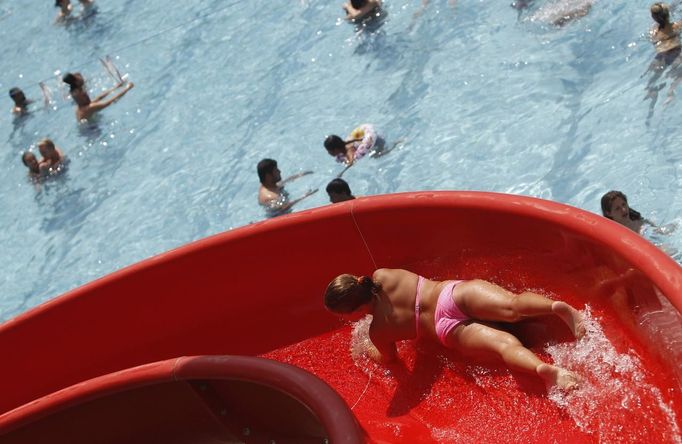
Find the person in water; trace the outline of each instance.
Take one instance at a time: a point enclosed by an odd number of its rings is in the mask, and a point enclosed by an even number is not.
[[[77,89],[85,87],[85,80],[82,74],[79,72],[72,73],[70,72],[64,75],[62,79],[64,83],[68,84],[71,92]]]
[[[22,161],[24,165],[28,168],[28,175],[30,179],[34,181],[38,181],[45,173],[46,175],[46,170],[41,167],[39,162],[35,155],[31,151],[27,151],[22,154]]]
[[[331,203],[337,203],[355,199],[355,197],[352,193],[350,189],[349,184],[344,180],[340,178],[336,178],[330,181],[326,187],[326,192],[328,193],[329,197]]]
[[[32,103],[32,101],[27,99],[24,93],[21,89],[17,87],[10,88],[9,94],[11,98],[14,102],[14,106],[12,109],[12,113],[16,115],[25,115],[28,111],[28,105]]]
[[[682,47],[680,40],[680,31],[682,27],[682,21],[670,22],[670,6],[664,3],[654,3],[650,8],[651,17],[656,23],[649,33],[657,54],[646,72],[654,72],[647,85],[647,97],[652,100],[647,121],[651,118],[659,92],[665,85],[655,85],[666,69],[670,68],[666,76],[674,78],[669,88],[667,101],[672,100],[676,88],[682,80],[682,71],[680,66],[682,59],[680,55]]]
[[[54,174],[60,172],[65,160],[65,157],[62,151],[56,147],[54,143],[51,139],[46,138],[37,143],[42,158],[39,164],[40,171],[46,172],[48,174]]]
[[[284,180],[282,180],[280,171],[275,160],[266,158],[261,160],[257,165],[257,173],[259,178],[260,184],[258,195],[258,201],[261,206],[265,207],[268,217],[273,217],[289,212],[293,206],[314,193],[318,190],[311,190],[298,199],[290,200],[288,194],[284,189],[285,184],[301,177],[312,173],[312,171],[305,171],[291,176]]]
[[[60,8],[55,21],[62,21],[66,20],[71,17],[73,7],[70,0],[55,0],[55,7]],[[95,2],[92,0],[79,0],[84,10],[91,6]]]
[[[381,0],[351,0],[343,5],[342,8],[346,14],[346,20],[353,22],[361,21],[373,14],[380,14],[382,4]]]
[[[133,82],[121,83],[97,96],[94,100],[91,100],[86,90],[83,77],[80,73],[67,73],[62,80],[70,86],[70,93],[77,105],[76,116],[78,121],[91,118],[91,116],[114,103],[124,96],[128,91],[134,87]],[[116,90],[122,87],[124,88],[108,100],[104,100],[107,96]]]
[[[626,195],[620,191],[612,190],[603,195],[601,199],[601,207],[603,216],[612,220],[622,225],[639,234],[644,224],[655,226],[652,222],[645,218],[637,211],[629,207]]]
[[[362,124],[351,132],[347,140],[345,140],[336,135],[330,135],[325,138],[324,142],[324,146],[328,154],[336,158],[337,162],[343,163],[350,167],[357,160],[363,157],[375,149],[381,149],[384,144],[384,140],[377,133],[373,125],[369,124]]]
[[[676,59],[680,52],[680,30],[682,27],[682,21],[675,22],[671,22],[670,17],[670,8],[667,4],[658,2],[651,5],[650,9],[651,17],[656,23],[650,32],[651,39],[654,44],[657,55],[668,64]]]
[[[341,274],[330,282],[324,296],[324,304],[329,311],[355,321],[368,314],[373,315],[368,335],[372,345],[368,351],[369,358],[381,363],[389,363],[397,358],[396,341],[423,337],[438,341],[446,347],[464,353],[491,353],[499,357],[510,369],[538,375],[547,385],[567,389],[576,388],[580,380],[579,376],[565,369],[543,362],[513,335],[493,326],[488,321],[513,323],[529,317],[556,315],[569,327],[575,338],[581,338],[586,332],[580,312],[564,302],[552,300],[536,293],[526,292],[517,295],[489,282],[479,279],[464,281],[433,281],[402,269],[378,269],[371,277]]]

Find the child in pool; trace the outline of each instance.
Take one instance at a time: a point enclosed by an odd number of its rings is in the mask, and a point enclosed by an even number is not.
[[[336,135],[331,135],[327,136],[324,142],[324,146],[328,154],[336,158],[337,162],[344,163],[349,167],[357,160],[363,157],[374,149],[382,147],[384,143],[383,139],[377,133],[373,125],[369,124],[362,124],[352,131],[347,140],[345,140]]]
[[[603,195],[601,199],[601,208],[604,217],[611,219],[637,233],[640,234],[644,224],[655,226],[652,222],[646,219],[637,211],[629,207],[626,196],[622,192],[613,190]]]
[[[487,352],[498,356],[511,369],[538,375],[547,385],[569,390],[577,387],[581,379],[574,373],[542,361],[512,334],[494,327],[486,321],[508,322],[512,323],[528,317],[556,314],[569,328],[577,339],[585,334],[582,318],[578,311],[564,302],[552,300],[529,291],[516,295],[484,280],[456,281],[431,281],[406,270],[396,269],[378,269],[371,277],[342,274],[331,281],[324,295],[324,304],[329,311],[356,321],[368,314],[373,314],[369,335],[372,345],[368,351],[369,356],[378,362],[387,363],[397,359],[396,341],[424,337],[441,342],[445,347],[464,352]]]
[[[22,161],[24,165],[28,168],[28,176],[32,181],[37,182],[46,172],[46,168],[41,168],[40,163],[32,152],[27,151],[22,154]]]

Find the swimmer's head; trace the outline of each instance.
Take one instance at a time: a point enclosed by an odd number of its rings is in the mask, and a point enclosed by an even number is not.
[[[360,9],[366,5],[368,1],[369,0],[350,0],[351,6],[356,9]]]
[[[55,7],[67,7],[69,4],[70,6],[70,0],[56,0],[55,3]]]
[[[10,89],[9,94],[10,96],[17,106],[24,106],[26,103],[26,98],[23,92],[20,88],[14,87]]]
[[[272,182],[276,183],[281,181],[281,173],[279,169],[275,160],[266,158],[261,160],[257,165],[257,171],[260,183],[265,184],[268,182]]]
[[[340,178],[336,178],[329,182],[326,188],[331,203],[336,203],[345,201],[355,199],[351,192],[350,188],[347,182]]]
[[[324,146],[328,153],[333,156],[346,153],[346,145],[343,139],[336,135],[330,135],[326,137],[324,142]]]
[[[626,219],[635,220],[643,219],[642,218],[641,214],[637,211],[629,207],[626,195],[620,191],[612,190],[603,195],[601,199],[601,207],[603,216],[616,221],[619,222]]]
[[[54,143],[51,139],[45,138],[38,142],[38,147],[41,155],[45,158],[49,159],[55,156],[56,152],[56,148]]]
[[[350,274],[341,274],[331,281],[326,290],[324,297],[324,305],[331,312],[339,314],[347,314],[352,313],[371,301],[376,292],[380,291],[381,287],[373,281],[370,277],[366,276],[357,277]]]
[[[22,161],[25,166],[28,167],[31,172],[35,173],[39,172],[39,164],[37,158],[31,151],[27,151],[22,154]]]
[[[670,17],[670,13],[668,5],[664,3],[658,2],[651,5],[650,10],[652,18],[662,27],[669,23]]]
[[[79,73],[68,73],[63,76],[62,80],[70,86],[70,91],[72,92],[77,89],[83,88],[85,82],[83,76]]]

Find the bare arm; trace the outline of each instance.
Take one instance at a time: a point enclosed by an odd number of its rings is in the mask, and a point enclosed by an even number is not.
[[[348,164],[350,165],[346,165],[344,169],[335,177],[337,178],[341,178],[346,171],[354,165],[352,164]]]
[[[120,83],[115,86],[114,87],[107,90],[95,97],[92,101],[92,102],[96,102],[100,101],[106,97],[111,93],[117,89],[124,85],[124,83]]]
[[[100,102],[99,101],[95,101],[90,104],[88,108],[90,114],[101,110],[109,106],[118,100],[125,95],[128,91],[134,87],[134,83],[129,83],[125,88],[113,97],[108,100]]]
[[[295,205],[318,191],[318,189],[314,189],[307,192],[301,197],[293,200],[283,205],[281,211],[285,211],[289,209]]]
[[[313,173],[313,171],[304,171],[299,173],[298,173],[291,176],[277,183],[277,185],[281,187],[281,186],[294,180],[299,178]]]
[[[317,189],[313,189],[315,190],[310,190],[300,198],[289,201],[285,200],[282,195],[278,195],[269,200],[264,202],[259,198],[259,203],[266,207],[269,216],[276,216],[281,214],[289,210],[296,204],[318,191]]]
[[[384,364],[392,362],[397,359],[396,343],[387,339],[378,334],[370,327],[369,336],[370,336],[371,344],[368,349],[367,352],[370,358],[375,361]]]

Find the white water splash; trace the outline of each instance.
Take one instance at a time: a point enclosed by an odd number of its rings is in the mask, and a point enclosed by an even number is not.
[[[605,335],[597,319],[592,318],[589,305],[582,313],[587,331],[586,335],[577,342],[551,345],[546,348],[556,365],[579,373],[583,378],[580,388],[572,392],[565,393],[553,387],[549,394],[549,398],[565,410],[582,431],[598,436],[601,442],[625,442],[622,429],[622,424],[637,415],[637,420],[650,430],[656,430],[663,442],[671,442],[682,444],[682,439],[673,409],[663,398],[662,394],[658,388],[646,382],[646,369],[639,356],[632,349],[625,353],[619,353]],[[633,442],[640,442],[637,436],[627,436]],[[659,416],[666,418],[664,423],[656,422]],[[648,411],[656,414],[656,410],[664,415],[647,415]]]

